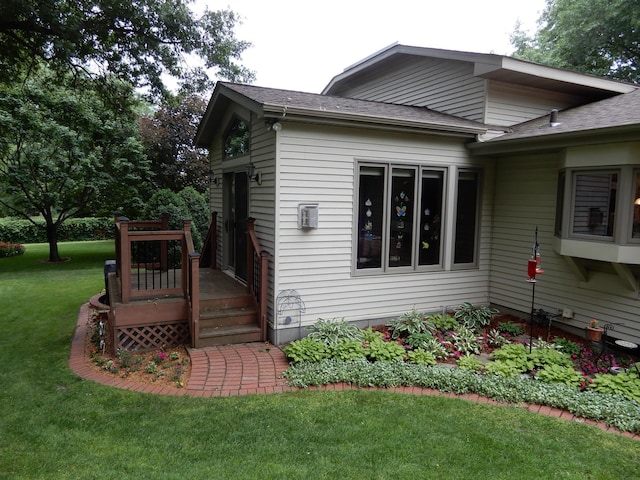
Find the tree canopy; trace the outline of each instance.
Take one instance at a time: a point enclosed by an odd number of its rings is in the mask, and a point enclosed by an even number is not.
[[[139,210],[149,193],[141,179],[149,176],[148,164],[137,131],[134,99],[131,85],[112,79],[110,90],[118,93],[119,100],[117,111],[92,88],[93,83],[88,79],[82,88],[77,88],[78,78],[60,77],[54,72],[42,70],[22,84],[0,85],[0,202],[8,211],[28,219],[34,214],[39,214],[45,219],[50,251],[50,261],[60,261],[57,246],[57,229],[66,219],[79,214],[111,214],[115,209]]]
[[[214,69],[217,76],[238,81],[250,81],[254,74],[236,62],[250,44],[236,39],[233,30],[238,21],[236,14],[230,10],[212,11],[206,10],[202,16],[196,17],[189,7],[193,0],[3,0],[0,4],[0,81],[21,78],[44,62],[50,69],[62,72],[72,70],[99,75],[108,72],[138,87],[145,87],[155,94],[166,92],[164,76],[169,75],[181,80],[187,89],[207,88],[211,84],[205,70]],[[191,67],[194,55],[201,60],[199,65]]]
[[[538,31],[532,36],[528,36],[518,25],[510,41],[516,49],[514,53],[515,57],[544,64],[636,83],[640,82],[640,0],[546,0],[546,6],[538,21]]]
[[[146,155],[150,162],[155,187],[160,189],[167,188],[175,192],[179,192],[186,187],[192,187],[201,193],[206,193],[208,186],[208,180],[209,162],[206,150],[196,147],[193,140],[196,134],[197,128],[206,108],[206,102],[196,94],[179,96],[163,102],[158,110],[151,115],[143,115],[140,119],[140,131]]]

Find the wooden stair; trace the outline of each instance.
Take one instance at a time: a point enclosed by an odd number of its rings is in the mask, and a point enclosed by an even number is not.
[[[258,313],[255,307],[255,302],[252,296],[248,295],[219,298],[201,299],[200,304],[199,329],[195,344],[196,348],[218,345],[232,344],[261,341],[261,331],[258,321]]]

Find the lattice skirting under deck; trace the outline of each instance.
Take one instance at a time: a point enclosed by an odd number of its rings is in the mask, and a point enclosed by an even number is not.
[[[116,349],[120,349],[133,352],[138,351],[145,351],[182,345],[190,343],[190,336],[188,323],[173,323],[123,327],[116,327]]]

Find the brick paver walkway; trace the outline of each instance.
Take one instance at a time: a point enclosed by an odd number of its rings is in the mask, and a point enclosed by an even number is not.
[[[281,349],[268,343],[255,343],[202,348],[189,350],[192,368],[190,379],[185,387],[181,389],[143,384],[121,379],[111,374],[94,370],[88,364],[84,354],[89,308],[88,304],[83,304],[80,309],[75,333],[72,342],[69,366],[79,377],[114,387],[147,393],[201,397],[216,397],[258,394],[280,393],[299,389],[287,385],[281,375],[289,365]],[[622,432],[605,424],[574,416],[569,412],[552,407],[523,403],[522,407],[537,413],[596,426],[605,431],[620,434],[640,441],[640,435],[627,432]],[[442,396],[480,403],[500,405],[500,402],[474,394],[458,395],[420,387],[395,387],[384,390],[407,394]],[[362,389],[357,386],[342,383],[311,387],[310,390],[341,390]]]

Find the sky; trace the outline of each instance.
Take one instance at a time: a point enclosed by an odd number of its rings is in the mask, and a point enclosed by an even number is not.
[[[254,85],[316,93],[320,93],[333,77],[355,63],[396,42],[405,45],[482,53],[509,54],[513,51],[509,39],[518,20],[525,31],[535,32],[538,19],[545,5],[545,0],[327,0],[320,1],[300,0],[196,0],[192,8],[197,12],[207,7],[211,10],[231,9],[241,17],[243,23],[235,28],[236,38],[253,44],[244,52],[240,63],[256,73]]]

